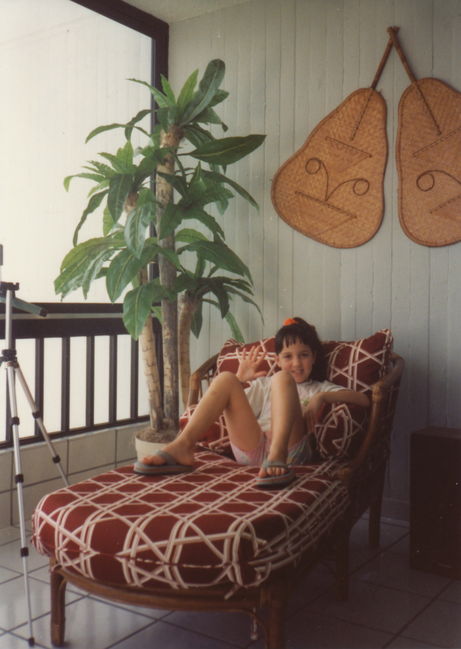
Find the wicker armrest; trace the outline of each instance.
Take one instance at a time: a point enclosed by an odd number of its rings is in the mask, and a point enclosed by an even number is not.
[[[188,401],[187,402],[187,407],[197,404],[202,394],[202,382],[205,381],[210,382],[216,370],[216,365],[218,354],[215,354],[201,365],[196,371],[192,373],[190,377]]]
[[[350,480],[353,476],[365,463],[373,446],[381,439],[387,438],[390,434],[394,411],[394,404],[391,403],[392,392],[397,389],[404,369],[404,362],[403,358],[392,352],[391,357],[392,368],[383,378],[372,386],[370,413],[368,423],[367,430],[361,445],[353,459],[344,467],[340,471],[338,477],[342,480],[346,481]],[[385,416],[382,409],[388,407],[388,412]]]

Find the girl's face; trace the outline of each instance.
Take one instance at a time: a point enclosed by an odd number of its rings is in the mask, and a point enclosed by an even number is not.
[[[289,345],[285,345],[277,358],[278,363],[281,369],[286,371],[292,375],[296,383],[301,383],[307,381],[311,374],[316,358],[310,347],[300,341],[298,341]]]

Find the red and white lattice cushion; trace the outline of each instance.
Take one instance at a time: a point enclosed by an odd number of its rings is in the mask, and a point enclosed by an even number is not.
[[[323,344],[327,358],[327,378],[332,382],[347,388],[364,392],[369,392],[371,386],[382,378],[388,369],[393,342],[393,338],[389,329],[383,329],[368,337],[348,342],[329,341]]]
[[[173,476],[141,476],[133,473],[132,466],[122,467],[58,490],[42,498],[33,515],[33,542],[38,551],[53,558],[66,570],[107,584],[151,588],[160,587],[181,588],[204,587],[222,584],[232,589],[258,584],[280,567],[297,562],[303,552],[315,545],[350,505],[348,492],[342,483],[330,477],[338,462],[297,468],[298,479],[286,490],[270,492],[255,488],[256,467],[244,466],[208,451],[197,454],[195,470],[191,473]]]
[[[337,403],[335,404],[329,404],[325,409],[322,416],[322,421],[314,427],[314,435],[316,442],[316,447],[320,457],[324,459],[335,458],[351,458],[357,450],[364,436],[368,419],[368,413],[367,409],[353,404]]]

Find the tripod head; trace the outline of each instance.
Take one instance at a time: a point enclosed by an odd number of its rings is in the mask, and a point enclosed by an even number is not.
[[[2,362],[12,363],[16,363],[16,351],[14,347],[14,340],[12,331],[13,317],[13,307],[25,312],[43,317],[47,316],[47,311],[41,307],[16,298],[15,293],[19,288],[19,283],[4,282],[0,281],[0,303],[5,303],[5,331],[6,349],[2,350],[0,361],[0,366]],[[3,246],[0,244],[0,271],[3,261]]]
[[[12,306],[22,311],[35,315],[46,317],[48,313],[46,310],[39,306],[31,303],[26,302],[15,297],[15,293],[19,288],[19,283],[5,282],[1,281],[1,269],[3,265],[3,245],[0,244],[0,303],[7,303],[7,296],[10,295],[11,303]],[[7,313],[5,313],[5,317],[7,317]]]

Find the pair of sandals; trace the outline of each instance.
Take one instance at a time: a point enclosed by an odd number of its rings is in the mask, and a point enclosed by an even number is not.
[[[160,450],[155,453],[165,461],[160,465],[154,465],[148,464],[138,461],[135,463],[133,468],[134,472],[143,475],[171,475],[189,473],[193,471],[193,466],[180,464],[177,461],[171,454],[166,451]],[[281,489],[286,487],[292,483],[296,478],[295,472],[285,462],[266,460],[262,465],[264,469],[272,468],[276,467],[285,469],[283,473],[279,475],[267,475],[263,477],[259,477],[256,482],[256,487],[264,489]]]

